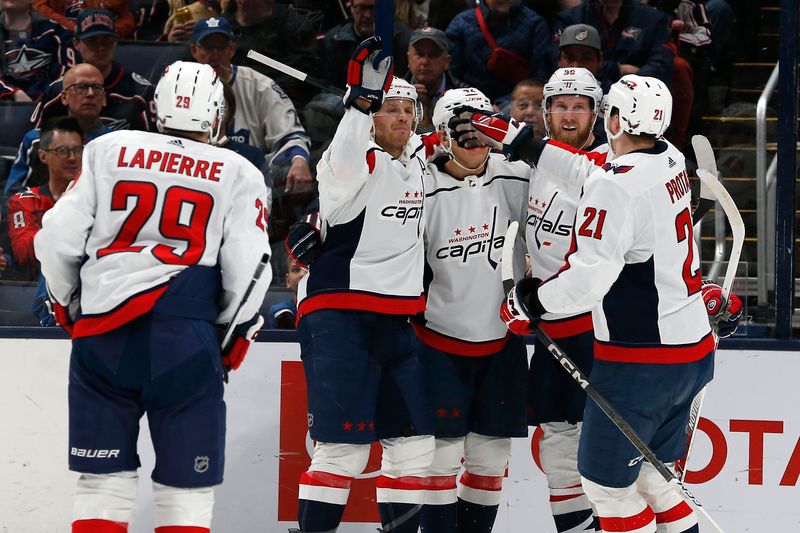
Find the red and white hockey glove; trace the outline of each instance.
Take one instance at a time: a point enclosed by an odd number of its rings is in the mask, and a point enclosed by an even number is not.
[[[317,211],[309,214],[301,221],[295,223],[290,226],[288,232],[286,239],[286,244],[287,250],[291,258],[300,266],[307,269],[317,258],[321,252],[322,242],[319,226],[319,215]]]
[[[722,295],[722,287],[711,281],[707,280],[703,280],[702,285],[702,295],[712,328],[719,338],[726,338],[732,335],[736,330],[741,319],[743,311],[743,307],[741,299],[733,293],[729,294],[728,302],[724,301]]]
[[[515,147],[533,134],[529,126],[501,113],[494,113],[466,106],[461,106],[454,109],[454,115],[448,123],[452,138],[463,148],[488,147],[501,151],[507,155],[512,156]]]
[[[246,322],[240,324],[235,327],[227,349],[222,352],[222,362],[226,370],[237,370],[243,361],[250,346],[257,336],[264,323],[264,319],[261,315],[257,314]]]
[[[526,335],[531,333],[531,320],[538,319],[542,313],[532,312],[526,303],[532,299],[538,303],[538,299],[536,293],[541,282],[541,280],[534,278],[523,278],[510,290],[500,309],[500,316],[510,331],[518,336]],[[541,304],[537,307],[541,308]]]
[[[388,56],[381,60],[377,60],[382,47],[382,43],[380,37],[374,36],[363,41],[354,51],[349,62],[347,78],[347,89],[343,99],[345,108],[354,107],[365,114],[376,113],[381,106],[385,95],[391,84],[393,68],[392,57]],[[368,109],[363,109],[358,105],[353,105],[361,97],[369,102]]]

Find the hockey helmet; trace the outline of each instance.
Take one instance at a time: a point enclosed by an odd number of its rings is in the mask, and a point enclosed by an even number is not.
[[[192,62],[177,61],[166,67],[155,89],[155,98],[158,131],[171,130],[208,133],[212,143],[217,139],[225,108],[222,82],[214,69],[209,65]]]
[[[469,87],[452,89],[445,92],[437,102],[434,108],[432,116],[433,126],[439,131],[448,132],[448,124],[453,115],[453,110],[461,106],[469,106],[478,109],[491,112],[493,109],[490,101],[482,92],[474,88]]]
[[[605,99],[605,128],[609,140],[618,138],[624,132],[633,135],[648,134],[660,139],[670,124],[672,108],[672,96],[669,90],[663,82],[655,78],[635,75],[626,75],[613,85]],[[609,120],[613,109],[618,109],[621,128],[617,135],[612,135],[609,129]]]
[[[577,67],[558,68],[544,86],[542,106],[545,120],[544,124],[547,135],[551,136],[548,121],[551,99],[560,95],[576,95],[588,97],[592,103],[595,116],[595,121],[600,109],[603,93],[599,83],[588,69]]]

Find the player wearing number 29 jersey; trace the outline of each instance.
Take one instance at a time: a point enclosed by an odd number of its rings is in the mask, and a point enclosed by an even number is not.
[[[71,533],[124,533],[132,517],[137,485],[139,418],[147,415],[157,463],[152,474],[156,533],[209,533],[215,485],[222,483],[226,421],[223,397],[223,366],[236,369],[262,319],[256,314],[272,276],[268,268],[256,283],[233,328],[233,341],[221,352],[215,324],[231,323],[262,255],[268,252],[266,190],[261,172],[236,153],[209,145],[219,133],[224,108],[223,87],[214,70],[207,65],[177,62],[166,68],[156,92],[160,133],[117,131],[86,145],[81,174],[44,218],[34,244],[60,324],[73,334],[69,381],[69,469],[79,472]]]

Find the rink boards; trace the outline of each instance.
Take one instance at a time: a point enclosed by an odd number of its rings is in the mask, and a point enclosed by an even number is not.
[[[706,397],[698,440],[689,465],[690,487],[726,532],[800,531],[800,420],[797,378],[800,374],[800,347],[796,344],[738,342],[717,353],[716,376]],[[298,347],[291,334],[269,333],[255,345],[241,369],[233,374],[227,389],[228,425],[225,484],[217,490],[213,532],[217,533],[286,532],[296,513],[297,480],[308,464],[311,442],[307,437],[304,381]],[[63,339],[0,339],[4,380],[0,393],[0,532],[68,533],[75,475],[67,471],[67,425],[66,392],[69,344]],[[545,478],[537,466],[537,433],[531,431],[527,439],[515,439],[495,532],[555,532],[550,515]],[[341,532],[374,532],[377,514],[372,498],[381,453],[375,446],[366,472],[354,484]],[[152,532],[149,473],[154,461],[145,422],[139,439],[142,464],[138,507],[131,533]]]

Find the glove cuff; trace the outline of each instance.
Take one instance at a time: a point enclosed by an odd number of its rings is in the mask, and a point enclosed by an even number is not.
[[[547,312],[541,303],[538,297],[538,288],[541,284],[542,280],[538,278],[525,278],[519,281],[515,288],[517,295],[517,299],[522,310],[530,319],[537,319]]]

